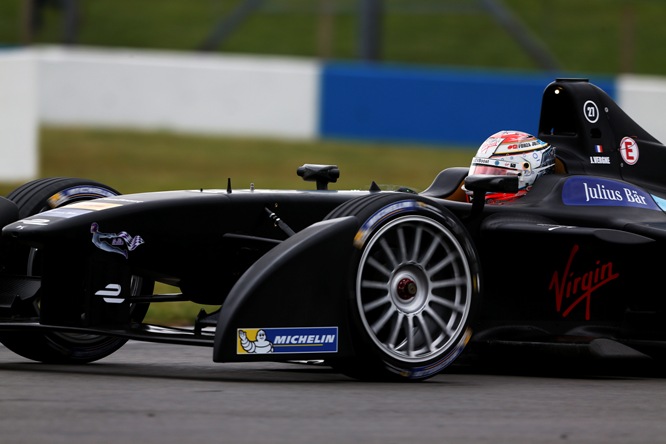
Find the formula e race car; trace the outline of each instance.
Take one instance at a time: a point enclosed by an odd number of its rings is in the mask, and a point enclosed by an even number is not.
[[[517,191],[517,176],[470,175],[468,166],[444,169],[423,192],[382,190],[374,184],[361,191],[334,191],[327,188],[340,177],[337,166],[305,164],[296,171],[304,180],[316,182],[316,190],[271,190],[227,188],[122,194],[99,182],[72,178],[39,179],[21,186],[0,201],[1,244],[0,307],[0,342],[25,358],[50,363],[84,363],[105,358],[129,340],[210,346],[214,362],[273,361],[319,361],[346,375],[365,380],[422,380],[437,374],[458,359],[465,348],[485,351],[496,345],[542,347],[548,350],[573,350],[598,355],[623,349],[660,361],[666,346],[666,300],[653,283],[662,270],[659,258],[666,242],[666,180],[662,169],[666,162],[666,148],[637,124],[603,91],[585,79],[557,79],[544,89],[537,138],[557,147],[556,172],[541,177],[526,196],[498,206],[485,203],[486,193]],[[188,328],[148,325],[143,322],[149,304],[187,301],[221,307],[210,313],[203,310]],[[180,289],[174,293],[156,294],[155,282]]]

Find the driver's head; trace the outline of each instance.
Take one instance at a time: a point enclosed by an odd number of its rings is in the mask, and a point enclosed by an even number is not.
[[[504,130],[494,134],[484,141],[473,158],[470,166],[469,175],[515,175],[519,177],[519,188],[517,193],[486,193],[486,202],[491,203],[498,203],[513,200],[526,194],[538,177],[542,175],[553,171],[555,164],[555,147],[525,132],[509,130]]]

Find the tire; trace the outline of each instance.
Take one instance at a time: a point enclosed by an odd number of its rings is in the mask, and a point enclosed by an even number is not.
[[[0,333],[0,342],[14,352],[28,359],[47,363],[68,364],[79,364],[91,362],[101,359],[113,353],[126,343],[127,339],[98,335],[51,332]],[[7,198],[15,202],[19,209],[19,217],[24,218],[44,211],[80,201],[121,194],[114,189],[95,181],[73,178],[49,178],[35,180],[22,185],[10,193]],[[6,262],[9,272],[31,276],[40,276],[39,250],[32,248],[20,247],[5,251]],[[39,297],[30,304],[22,307],[17,316],[23,319],[39,320]],[[151,292],[155,282],[132,276],[132,294]],[[134,304],[131,308],[132,321],[141,322],[147,312],[148,304]]]
[[[349,273],[349,316],[355,357],[329,363],[336,369],[356,379],[369,380],[395,380],[410,381],[423,380],[436,375],[456,359],[471,337],[470,326],[479,297],[480,274],[478,257],[470,237],[460,221],[449,211],[424,197],[398,193],[382,193],[362,197],[345,203],[328,215],[327,219],[354,215],[360,223],[354,242],[356,249]]]

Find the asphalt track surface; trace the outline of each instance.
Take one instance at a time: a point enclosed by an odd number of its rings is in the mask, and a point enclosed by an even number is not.
[[[263,363],[257,364],[220,364],[211,362],[212,349],[132,342],[113,355],[96,363],[80,366],[61,366],[32,363],[0,347],[0,443],[321,443],[666,443],[666,377],[651,366],[636,362],[583,366],[571,362],[554,372],[541,368],[458,368],[419,384],[369,383],[352,380],[320,365]]]

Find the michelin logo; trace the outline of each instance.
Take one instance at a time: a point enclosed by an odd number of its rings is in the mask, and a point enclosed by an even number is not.
[[[311,327],[309,328],[268,328],[258,329],[254,328],[238,329],[237,348],[237,354],[266,354],[273,353],[277,354],[298,353],[337,353],[338,335],[337,327]]]

